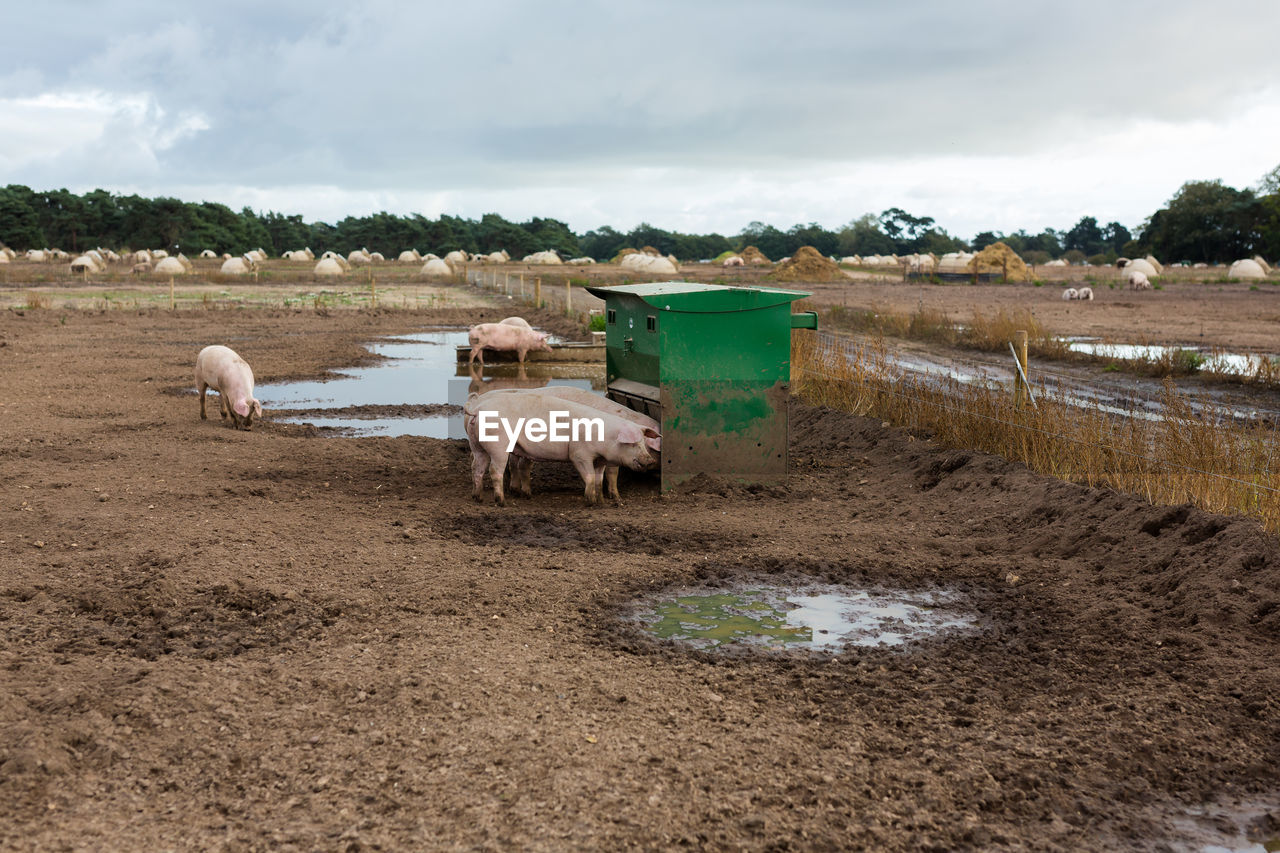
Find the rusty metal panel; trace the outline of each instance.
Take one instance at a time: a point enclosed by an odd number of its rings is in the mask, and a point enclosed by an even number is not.
[[[772,483],[784,481],[788,472],[788,437],[787,414],[789,383],[775,382],[768,385],[751,381],[691,382],[664,382],[661,391],[662,415],[662,490],[666,491],[700,473],[746,483]]]

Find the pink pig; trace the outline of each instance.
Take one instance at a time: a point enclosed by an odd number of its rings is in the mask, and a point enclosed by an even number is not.
[[[207,419],[206,402],[206,390],[211,388],[220,394],[220,416],[225,419],[230,416],[233,426],[246,430],[251,430],[253,418],[262,414],[261,403],[253,397],[254,379],[250,366],[236,353],[228,347],[220,345],[210,345],[201,350],[196,361],[195,380],[200,396],[200,419]]]
[[[481,501],[484,475],[487,468],[493,484],[495,503],[504,506],[503,477],[510,457],[514,455],[536,460],[571,461],[584,481],[584,497],[589,505],[600,503],[604,470],[607,465],[625,465],[634,470],[641,470],[656,464],[646,439],[657,438],[638,425],[603,411],[570,401],[530,391],[503,391],[470,398],[464,407],[466,431],[473,455],[473,499]],[[587,429],[565,441],[557,441],[544,431],[540,436],[530,424],[540,422],[544,428],[553,422],[552,411],[565,414],[560,423],[599,420],[603,429]]]
[[[551,347],[546,343],[547,333],[534,331],[521,326],[501,323],[483,323],[469,328],[469,342],[471,346],[469,362],[474,362],[478,355],[483,366],[483,349],[489,349],[499,351],[517,352],[520,364],[524,362],[527,351],[539,351],[552,352]]]
[[[627,407],[593,391],[570,386],[548,386],[530,390],[526,393],[535,393],[572,401],[613,415],[636,424],[645,430],[646,444],[655,455],[661,451],[660,436],[661,426],[658,421],[645,414]],[[527,497],[531,496],[531,476],[533,459],[517,456],[511,460],[511,476],[512,486],[518,493]],[[619,465],[605,465],[606,494],[616,503],[621,503],[617,485]],[[504,389],[494,389],[491,393],[501,393]]]

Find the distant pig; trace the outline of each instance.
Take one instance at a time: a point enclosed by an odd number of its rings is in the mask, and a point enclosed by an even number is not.
[[[552,352],[551,347],[546,343],[547,333],[534,331],[520,326],[503,323],[483,323],[469,328],[469,341],[471,348],[469,363],[475,361],[478,356],[483,366],[483,349],[499,351],[516,352],[520,363],[524,363],[527,352],[532,351]]]
[[[250,366],[236,353],[228,347],[220,345],[210,345],[201,350],[197,358],[195,372],[195,382],[200,395],[200,417],[207,420],[206,399],[207,388],[216,391],[220,394],[220,414],[223,419],[230,417],[233,426],[246,430],[251,430],[253,418],[262,416],[261,403],[253,397],[254,377]]]
[[[648,445],[646,430],[636,424],[600,410],[533,391],[503,391],[470,398],[464,407],[464,421],[473,456],[473,499],[482,500],[484,474],[488,470],[493,486],[495,503],[505,505],[503,476],[512,455],[533,460],[568,461],[574,465],[584,482],[584,498],[589,505],[600,503],[604,470],[607,465],[624,465],[634,470],[643,470],[657,463]],[[563,413],[560,424],[599,421],[599,428],[568,433],[567,440],[555,440],[546,428],[555,422],[552,412]]]

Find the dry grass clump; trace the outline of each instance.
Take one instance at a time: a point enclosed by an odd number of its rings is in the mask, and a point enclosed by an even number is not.
[[[1091,486],[1106,486],[1141,496],[1155,504],[1193,503],[1210,511],[1254,517],[1273,533],[1280,533],[1280,464],[1275,427],[1234,421],[1220,408],[1207,401],[1191,401],[1166,382],[1163,394],[1163,420],[1115,417],[1092,406],[1075,405],[1042,386],[1033,388],[1038,406],[1018,408],[1010,390],[934,378],[927,382],[890,365],[882,348],[805,330],[793,332],[793,390],[807,401],[860,414],[877,416],[913,431],[926,432],[945,445],[983,450],[1020,462],[1042,473]]]
[[[787,262],[779,265],[769,278],[781,281],[839,281],[845,278],[838,265],[810,246],[801,246]]]
[[[640,253],[638,252],[640,251],[633,248],[628,247],[622,249],[612,258],[611,263],[617,264],[628,255]]]

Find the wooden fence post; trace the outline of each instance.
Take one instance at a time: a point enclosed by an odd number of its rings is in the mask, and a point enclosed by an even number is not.
[[[566,289],[566,299],[565,312],[567,316],[572,316],[571,279],[567,278],[565,283]]]
[[[175,310],[175,293],[174,276],[169,276],[169,284],[170,306],[171,310]]]
[[[536,277],[535,276],[534,299],[535,307],[542,308],[541,280],[540,276]]]
[[[1025,407],[1028,393],[1027,382],[1029,380],[1027,372],[1028,366],[1028,332],[1019,329],[1015,334],[1015,340],[1016,356],[1020,369],[1015,378],[1015,405],[1019,408]]]

